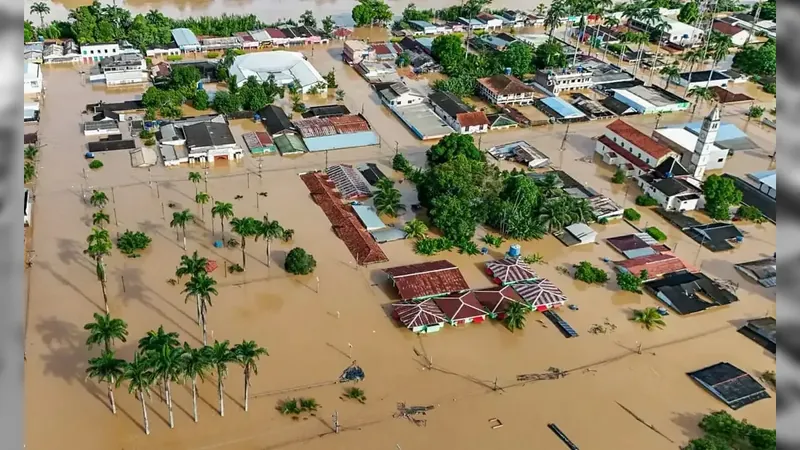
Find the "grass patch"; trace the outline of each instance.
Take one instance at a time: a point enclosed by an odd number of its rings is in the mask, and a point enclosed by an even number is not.
[[[636,205],[645,207],[649,207],[658,205],[658,201],[654,198],[646,194],[644,194],[636,197],[635,201]]]
[[[500,247],[504,241],[504,239],[500,236],[490,234],[486,234],[482,239],[485,243],[492,246],[496,248]]]
[[[640,220],[641,216],[642,215],[632,208],[626,208],[623,213],[623,216],[626,220],[635,222],[636,221]]]
[[[177,61],[181,61],[183,58],[183,56],[181,55],[167,55],[167,61],[171,61],[172,62]]]
[[[656,227],[649,227],[645,229],[645,232],[655,239],[659,242],[663,242],[667,240],[667,236],[661,230]]]

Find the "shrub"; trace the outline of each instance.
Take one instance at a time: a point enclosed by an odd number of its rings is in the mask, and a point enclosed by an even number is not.
[[[125,232],[120,235],[117,241],[117,246],[121,253],[126,255],[131,258],[139,257],[140,256],[139,252],[146,249],[153,240],[143,232],[126,230]]]
[[[615,184],[623,184],[625,181],[626,177],[626,173],[620,168],[618,168],[613,175],[611,179],[611,182]]]
[[[92,160],[89,164],[89,168],[95,170],[102,168],[104,164],[103,165],[102,161],[95,159],[96,160]]]
[[[504,239],[500,236],[498,236],[490,234],[487,234],[482,238],[483,242],[495,247],[499,247],[504,241]]]
[[[477,255],[481,252],[478,247],[475,243],[471,241],[467,241],[457,245],[460,254],[465,254],[471,256]]]
[[[313,256],[305,251],[304,249],[297,247],[294,248],[287,254],[285,262],[285,270],[291,274],[300,275],[306,275],[312,273],[316,266],[316,262]]]
[[[631,208],[626,208],[623,213],[623,217],[627,220],[632,221],[636,221],[640,220],[641,216],[635,209]]]
[[[282,234],[281,239],[283,242],[290,242],[293,238],[295,231],[292,229],[287,229],[289,228],[285,229],[284,230]]]
[[[392,168],[396,171],[406,174],[411,170],[414,170],[410,163],[404,155],[398,152],[393,158],[392,163]]]
[[[232,274],[238,273],[242,273],[244,270],[241,265],[237,264],[239,263],[235,263],[229,266],[228,267],[228,272]]]
[[[616,277],[617,283],[621,290],[636,293],[642,293],[641,288],[642,282],[650,276],[644,270],[637,276],[629,272],[618,272]]]
[[[206,53],[206,58],[211,59],[215,59],[219,57],[219,52],[213,51],[211,51]]]
[[[148,57],[145,59],[147,67],[151,67],[153,64],[152,58]]]
[[[746,114],[749,118],[753,118],[758,119],[762,117],[765,111],[765,108],[761,106],[756,105],[752,105],[748,110]]]
[[[357,387],[350,387],[345,389],[344,393],[345,397],[351,399],[356,400],[363,404],[367,399],[363,390]]]
[[[764,84],[763,90],[768,93],[771,94],[776,95],[776,83],[769,83],[765,85]]]
[[[649,227],[645,229],[645,232],[655,239],[660,242],[663,242],[667,240],[667,236],[659,229],[656,227]]]
[[[608,274],[603,270],[594,266],[587,261],[582,261],[577,267],[575,273],[574,278],[581,281],[591,284],[605,284],[608,280]]]
[[[142,130],[139,135],[140,138],[143,139],[147,139],[153,137],[154,135],[155,134],[148,130]]]
[[[454,245],[448,238],[429,238],[427,237],[416,241],[414,252],[426,256],[431,256],[443,251],[448,251],[452,249]]]
[[[154,137],[149,137],[143,141],[143,144],[146,146],[152,146],[156,144],[156,141]]]
[[[532,254],[524,256],[523,261],[527,264],[540,264],[545,263],[544,258],[541,254],[537,253]]]
[[[636,197],[635,201],[636,205],[647,207],[654,206],[658,205],[658,201],[652,197],[646,194],[644,194]]]
[[[759,209],[753,206],[747,205],[741,205],[738,209],[736,215],[740,218],[744,220],[748,220],[757,223],[762,223],[766,220],[764,216]]]
[[[599,219],[598,219],[597,223],[601,225],[605,225],[608,224],[609,221],[607,217],[603,217]]]
[[[183,56],[181,55],[168,55],[167,58],[168,61],[181,61],[183,58]]]
[[[769,384],[774,388],[776,387],[776,375],[775,371],[767,371],[762,374],[762,379]]]

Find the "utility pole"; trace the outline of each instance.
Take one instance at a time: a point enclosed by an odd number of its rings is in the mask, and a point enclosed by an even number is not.
[[[750,43],[756,23],[757,23],[761,12],[762,7],[762,3],[760,1],[757,5],[756,11],[754,15],[753,21],[750,28],[748,32],[748,36],[745,42],[744,47],[746,47]]]
[[[395,141],[395,155],[396,157],[399,153],[399,145],[398,141]]]
[[[567,122],[567,126],[561,143],[560,150],[560,161],[559,165],[561,170],[563,170],[563,160],[568,134],[569,132],[570,122]]]
[[[148,186],[151,187],[152,187],[152,176],[151,169],[152,168],[148,167]]]
[[[334,411],[333,416],[332,414],[334,432],[337,434],[340,432],[340,426],[338,418],[338,411]]]
[[[662,112],[658,112],[656,116],[655,129],[658,129],[659,124],[663,114]]]
[[[206,193],[208,193],[208,175],[209,173],[207,169],[204,172],[204,178],[205,188],[204,188]]]
[[[327,149],[325,152],[325,163],[326,173],[329,167],[329,152]]]

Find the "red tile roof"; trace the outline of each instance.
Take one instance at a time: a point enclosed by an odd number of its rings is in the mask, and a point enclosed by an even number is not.
[[[499,74],[491,77],[478,79],[478,83],[482,85],[492,92],[497,95],[513,95],[531,93],[537,92],[533,88],[526,85],[515,77],[503,74]]]
[[[254,38],[247,32],[238,32],[234,34],[235,36],[240,38],[241,39],[245,42],[256,42]]]
[[[486,115],[483,111],[474,111],[467,113],[460,113],[456,115],[456,119],[462,127],[466,128],[476,126],[484,126],[484,125],[488,127],[489,121]]]
[[[338,29],[334,30],[333,35],[336,37],[346,37],[350,36],[353,32],[353,31],[346,28],[336,28]]]
[[[433,301],[451,322],[455,322],[478,318],[484,318],[487,314],[484,310],[472,290],[464,293],[451,296],[436,297]]]
[[[288,37],[279,29],[275,28],[267,28],[263,30],[273,39],[280,38],[284,38]]]
[[[353,213],[347,210],[340,197],[335,193],[333,184],[321,173],[312,172],[301,175],[301,179],[307,186],[313,199],[321,208],[333,226],[334,232],[345,244],[358,263],[363,265],[388,261],[388,259],[379,246],[360,223]]]
[[[410,329],[427,326],[438,325],[443,325],[447,320],[443,313],[431,299],[419,302],[402,302],[393,304],[393,315],[404,325]]]
[[[625,149],[618,144],[614,142],[607,136],[603,135],[598,138],[598,141],[602,143],[606,146],[610,148],[613,152],[618,154],[626,160],[635,166],[646,171],[652,168],[648,164],[634,155],[629,151]]]
[[[561,306],[568,300],[560,289],[547,279],[542,278],[537,280],[523,283],[512,284],[513,288],[531,308],[540,311]]]
[[[743,29],[735,25],[733,25],[723,22],[714,20],[712,29],[728,36],[733,36],[743,31]]]
[[[673,254],[669,252],[643,256],[623,261],[615,261],[615,265],[632,273],[638,275],[642,270],[646,270],[650,279],[658,278],[668,273],[684,270],[688,270],[692,272],[697,271],[685,263],[679,258]]]
[[[504,314],[510,304],[514,302],[518,303],[525,304],[521,297],[514,290],[512,286],[502,286],[490,288],[482,289],[477,289],[473,291],[478,301],[488,312],[492,317],[500,316]]]
[[[393,53],[392,51],[386,44],[382,43],[375,43],[371,44],[371,46],[374,50],[377,55],[388,55]]]
[[[660,159],[672,152],[669,148],[653,139],[627,123],[621,120],[617,120],[606,127],[611,131],[615,133],[630,143],[656,159]]]
[[[457,266],[447,261],[441,260],[439,261],[429,262],[390,268],[384,270],[393,281],[402,299],[406,300],[411,299],[446,294],[468,290],[469,286]]]

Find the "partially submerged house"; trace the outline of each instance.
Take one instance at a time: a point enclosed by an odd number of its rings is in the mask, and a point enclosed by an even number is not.
[[[372,195],[372,191],[368,183],[361,174],[361,173],[350,165],[344,164],[330,165],[326,170],[328,180],[332,181],[336,187],[342,198],[350,200],[350,199],[365,198]]]
[[[655,199],[662,208],[668,211],[691,211],[702,207],[702,193],[701,182],[692,177],[691,173],[673,157],[669,157],[663,162],[650,172],[635,177],[637,185],[641,188],[644,193]]]
[[[485,98],[492,104],[498,105],[509,104],[518,104],[522,105],[531,104],[535,98],[536,90],[521,81],[512,75],[498,74],[490,77],[477,79],[479,94]]]
[[[687,271],[697,271],[694,268],[688,265],[678,257],[669,252],[664,252],[640,256],[633,258],[614,262],[615,268],[621,272],[626,272],[638,276],[644,271],[648,274],[647,280],[653,280],[674,272]]]
[[[452,293],[462,292],[469,289],[466,281],[457,266],[445,260],[439,260],[431,262],[427,262],[384,269],[403,300],[430,298]]]
[[[540,311],[545,311],[563,306],[566,302],[567,298],[563,292],[549,280],[544,278],[511,285],[516,292],[533,310]]]
[[[490,155],[498,159],[507,160],[514,160],[525,165],[530,169],[532,169],[546,166],[550,163],[550,159],[542,152],[525,141],[517,141],[500,145],[490,148],[488,151]]]
[[[182,127],[186,138],[185,145],[189,152],[189,162],[204,162],[231,161],[240,159],[243,155],[243,151],[236,142],[234,137],[227,123],[207,122],[202,122]]]
[[[693,273],[686,271],[677,271],[666,275],[661,279],[655,280],[644,283],[644,287],[661,301],[679,314],[684,315],[700,312],[714,307],[726,305],[738,301],[738,297],[701,272]]]
[[[242,135],[244,142],[252,154],[259,155],[266,153],[272,153],[276,151],[273,139],[267,132],[249,132]]]
[[[760,400],[766,399],[771,397],[765,388],[750,375],[738,368],[727,362],[721,362],[711,366],[686,374],[713,395],[726,404],[729,408],[736,410]]]
[[[746,324],[738,330],[738,331],[774,354],[777,348],[777,323],[775,318],[768,317],[758,319],[748,320]]]
[[[487,314],[478,300],[473,291],[468,291],[434,298],[434,302],[444,314],[447,319],[449,324],[455,326],[473,323],[482,323],[486,318]]]
[[[637,233],[632,234],[607,238],[606,241],[613,249],[622,254],[629,259],[633,259],[638,257],[651,255],[663,252],[667,252],[671,250],[665,245],[659,243],[647,233]]]
[[[446,124],[453,128],[457,132],[463,134],[483,133],[488,131],[489,123],[485,113],[481,111],[475,111],[470,107],[465,104],[457,97],[451,93],[442,91],[437,91],[429,95],[429,100],[434,112],[442,118]]]
[[[393,310],[392,314],[393,318],[415,333],[425,334],[435,332],[441,330],[444,326],[447,320],[444,314],[434,302],[432,299],[416,302],[408,301],[396,303],[392,305]]]
[[[514,290],[513,286],[507,285],[473,290],[474,294],[477,299],[484,309],[488,314],[490,318],[501,320],[505,320],[505,312],[512,303],[517,303],[528,306],[519,294]]]
[[[532,281],[538,278],[537,274],[533,270],[532,268],[519,257],[507,257],[505,258],[486,262],[485,266],[487,274],[492,278],[494,282],[502,286],[528,281]]]
[[[622,120],[616,120],[607,126],[605,134],[597,138],[595,152],[600,155],[605,163],[619,167],[629,175],[641,175],[650,171],[661,164],[669,157],[677,157],[675,152]]]
[[[777,263],[776,258],[774,255],[773,257],[736,264],[735,267],[738,271],[752,280],[767,288],[776,287],[777,285]]]
[[[553,233],[555,237],[565,245],[569,247],[594,243],[597,237],[597,232],[595,231],[585,223],[576,223],[566,227],[562,230]]]

